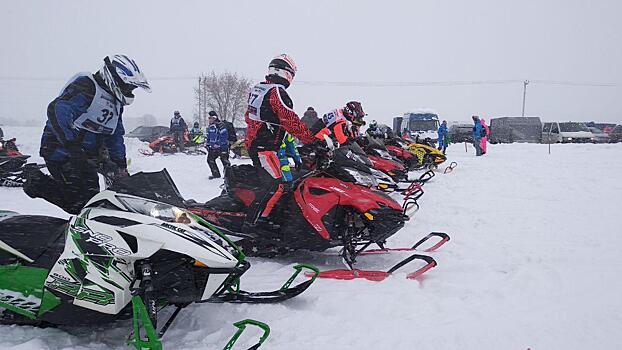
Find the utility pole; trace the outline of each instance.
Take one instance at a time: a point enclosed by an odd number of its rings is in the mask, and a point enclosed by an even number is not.
[[[198,82],[199,80],[198,89],[198,115],[199,127],[202,128],[203,126],[201,108],[201,78],[199,75]]]
[[[524,84],[523,98],[522,111],[522,115],[524,118],[525,114],[525,109],[526,97],[526,93],[527,85],[529,84],[529,80],[525,80],[523,84]]]

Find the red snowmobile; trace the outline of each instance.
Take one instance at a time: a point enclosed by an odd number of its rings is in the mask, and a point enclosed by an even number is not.
[[[225,189],[222,195],[204,203],[186,201],[182,198],[166,170],[155,173],[139,173],[115,182],[113,187],[116,192],[134,194],[183,207],[207,220],[242,246],[247,255],[271,257],[298,250],[322,251],[335,247],[341,247],[340,255],[349,269],[325,271],[319,276],[342,279],[363,278],[379,281],[415,259],[426,263],[408,276],[413,279],[437,265],[430,255],[412,254],[387,271],[371,271],[353,269],[357,256],[371,253],[365,249],[374,244],[381,248],[370,252],[374,253],[393,251],[384,247],[387,239],[403,227],[408,218],[399,204],[385,194],[362,186],[323,176],[320,169],[309,172],[294,180],[291,192],[284,195],[274,208],[269,222],[247,229],[244,224],[246,216],[262,185],[258,180],[257,170],[249,165],[231,166],[225,176]],[[445,234],[431,234],[410,248],[398,248],[397,251],[415,251],[425,241],[434,237],[441,238],[434,249],[446,242],[450,238]]]
[[[174,135],[168,134],[159,137],[149,143],[150,150],[143,149],[139,150],[143,155],[152,155],[156,153],[169,154],[180,152],[176,143]],[[187,154],[198,155],[205,155],[208,153],[203,149],[202,145],[196,144],[191,140],[189,132],[186,130],[183,135],[183,141],[185,149],[183,152]]]

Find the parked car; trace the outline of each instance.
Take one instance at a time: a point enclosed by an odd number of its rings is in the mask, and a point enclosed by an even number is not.
[[[135,129],[129,133],[124,136],[131,138],[137,138],[141,141],[146,142],[150,142],[164,135],[168,134],[169,130],[169,127],[163,126],[140,126]]]
[[[584,123],[574,122],[549,122],[543,124],[542,131],[542,143],[582,143],[595,142],[595,138],[591,131],[587,127]]]
[[[600,130],[606,134],[609,134],[613,129],[616,125],[615,123],[602,123],[588,122],[584,124],[589,128],[590,128],[594,127]]]
[[[610,136],[603,132],[603,131],[596,127],[588,127],[588,128],[593,135],[593,142],[596,143],[609,143],[610,141]]]
[[[499,117],[490,119],[490,130],[489,143],[503,143],[522,142],[539,143],[541,138],[542,128],[542,124],[539,117]]]
[[[609,134],[610,140],[611,144],[612,143],[622,142],[622,125],[616,125]]]
[[[452,143],[469,142],[473,142],[473,130],[472,132],[473,124],[455,124],[450,126],[448,131],[450,139]]]

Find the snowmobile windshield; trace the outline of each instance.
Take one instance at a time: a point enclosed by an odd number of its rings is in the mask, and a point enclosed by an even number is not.
[[[163,169],[162,171],[156,172],[142,172],[134,174],[130,176],[117,179],[109,189],[120,194],[127,194],[169,204],[178,207],[184,207],[184,200],[170,176],[167,170]]]
[[[344,166],[353,166],[361,170],[369,172],[368,169],[372,165],[365,153],[360,148],[356,143],[351,145],[343,146],[335,150],[335,162]]]

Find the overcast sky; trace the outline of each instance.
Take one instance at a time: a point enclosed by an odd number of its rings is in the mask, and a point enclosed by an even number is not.
[[[0,116],[44,119],[47,105],[71,76],[80,71],[97,71],[108,53],[123,53],[133,57],[150,79],[153,93],[138,92],[134,104],[126,109],[126,117],[154,114],[161,122],[167,121],[177,108],[190,120],[194,109],[193,90],[198,74],[213,70],[238,72],[258,82],[264,77],[268,61],[280,52],[290,53],[297,63],[299,71],[289,91],[299,114],[310,105],[323,112],[342,105],[350,99],[360,100],[370,118],[386,122],[410,109],[424,107],[436,109],[443,119],[468,121],[473,113],[484,117],[521,114],[523,79],[534,81],[528,86],[526,114],[540,116],[545,120],[589,120],[622,122],[622,1],[529,0],[381,1],[344,0],[284,1],[251,0],[247,1],[34,1],[3,1],[0,16]],[[515,80],[511,83],[444,86],[385,86],[389,83],[461,82],[470,81],[485,82]],[[376,87],[326,86],[317,82],[349,82],[380,83]],[[617,86],[556,85],[545,81],[560,81],[578,83],[611,83]]]

